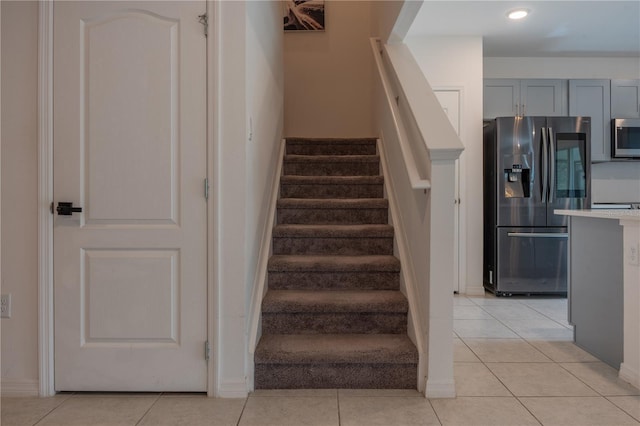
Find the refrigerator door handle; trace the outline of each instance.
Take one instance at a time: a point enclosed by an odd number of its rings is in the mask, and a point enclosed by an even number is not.
[[[570,234],[566,233],[535,233],[537,232],[530,233],[510,232],[506,235],[509,237],[528,238],[568,238]]]
[[[547,133],[547,129],[543,127],[541,130],[542,138],[542,148],[541,167],[542,171],[540,176],[541,184],[541,201],[545,202],[547,198],[547,191],[548,169],[548,160]]]
[[[555,150],[554,136],[553,131],[551,127],[548,128],[549,138],[549,175],[549,191],[548,202],[551,203],[554,201],[554,190],[556,185]]]

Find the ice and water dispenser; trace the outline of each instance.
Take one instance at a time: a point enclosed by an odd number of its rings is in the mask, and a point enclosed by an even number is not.
[[[531,170],[525,158],[511,158],[512,161],[505,161],[504,165],[509,164],[512,166],[504,169],[504,198],[529,198],[531,191],[531,180],[530,176]]]

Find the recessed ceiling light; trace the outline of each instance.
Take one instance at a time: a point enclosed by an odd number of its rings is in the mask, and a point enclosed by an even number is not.
[[[513,20],[517,20],[521,19],[525,17],[530,13],[527,9],[516,9],[511,11],[507,13],[508,18],[512,19]]]

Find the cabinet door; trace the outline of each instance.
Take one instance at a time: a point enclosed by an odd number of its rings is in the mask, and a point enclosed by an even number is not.
[[[640,80],[611,80],[611,118],[640,118]]]
[[[520,80],[514,79],[484,79],[483,109],[483,115],[485,119],[492,119],[497,117],[510,116],[519,116]]]
[[[520,115],[531,116],[567,116],[567,87],[566,80],[546,79],[529,79],[520,81]]]
[[[569,80],[569,116],[582,116],[591,117],[591,162],[610,161],[610,142],[611,138],[610,115],[610,80],[603,79],[587,80]]]

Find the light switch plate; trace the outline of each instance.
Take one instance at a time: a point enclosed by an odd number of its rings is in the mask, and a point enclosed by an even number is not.
[[[0,297],[0,318],[11,318],[11,294],[2,294]]]
[[[638,266],[639,264],[640,266],[640,261],[639,244],[635,244],[633,243],[629,246],[628,253],[629,264]]]

